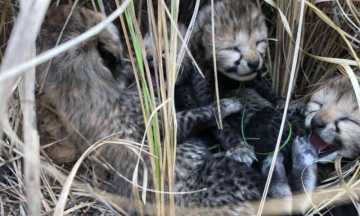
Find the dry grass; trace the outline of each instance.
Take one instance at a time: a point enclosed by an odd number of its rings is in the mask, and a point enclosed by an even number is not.
[[[92,168],[82,162],[91,151],[107,143],[105,139],[100,141],[77,161],[74,166],[67,165],[59,166],[53,163],[46,153],[47,145],[40,146],[34,123],[34,74],[33,67],[90,36],[91,32],[78,40],[66,45],[61,45],[45,55],[39,56],[31,61],[25,62],[33,56],[35,37],[47,6],[44,1],[33,1],[32,5],[23,4],[20,8],[19,0],[1,0],[0,5],[1,9],[0,32],[0,99],[0,113],[7,113],[0,116],[0,134],[4,131],[6,135],[0,142],[0,178],[0,215],[85,215],[89,214],[102,215],[124,215],[131,209],[158,215],[175,215],[172,190],[176,143],[176,123],[174,105],[171,101],[174,97],[175,79],[180,69],[179,64],[187,49],[183,47],[178,57],[175,51],[178,44],[175,38],[178,33],[176,28],[167,29],[166,21],[171,15],[173,24],[178,22],[178,6],[174,0],[170,9],[165,9],[163,1],[141,0],[135,1],[136,14],[130,9],[120,16],[120,22],[124,37],[124,43],[128,48],[130,61],[134,69],[140,71],[141,76],[136,78],[139,91],[144,93],[142,104],[144,119],[148,126],[146,137],[149,143],[149,148],[145,148],[143,143],[139,144],[121,140],[111,144],[130,145],[141,150],[142,154],[149,154],[155,180],[154,191],[167,191],[171,194],[157,193],[155,206],[143,206],[144,194],[130,201],[95,189],[98,183],[108,184],[100,176],[94,177]],[[340,71],[350,77],[360,103],[360,89],[353,72],[360,64],[358,57],[360,42],[359,34],[360,30],[360,2],[355,0],[305,0],[304,22],[299,29],[301,0],[282,1],[260,0],[259,2],[267,18],[270,35],[267,65],[264,75],[268,77],[274,91],[285,96],[305,100],[320,86],[324,85],[324,80]],[[329,179],[322,184],[313,196],[312,203],[314,207],[309,211],[309,215],[321,209],[325,209],[344,199],[354,203],[358,202],[358,193],[360,158],[342,165],[338,158],[335,173],[329,174]],[[144,44],[142,38],[141,19],[150,19],[153,42],[157,51],[156,56],[159,62],[156,79],[161,107],[162,123],[165,127],[163,140],[160,136],[155,101],[155,93],[150,80],[149,66],[144,55]],[[123,2],[94,0],[68,1],[53,0],[51,4],[68,3],[87,7],[109,15]],[[220,214],[222,209],[178,209],[176,215],[189,215],[196,212],[200,215],[208,215],[209,211]],[[162,63],[161,40],[164,40],[165,54],[165,69]],[[133,182],[133,191],[138,191],[135,171]],[[172,32],[173,38],[168,41],[168,31]],[[300,48],[298,58],[293,53]],[[122,13],[119,9],[113,19]],[[297,199],[306,199],[306,194]],[[263,212],[275,210],[265,208]],[[168,89],[164,88],[166,78]],[[295,37],[301,31],[301,37]],[[145,65],[138,65],[142,60]],[[113,169],[105,164],[106,169]],[[183,41],[189,41],[186,36]],[[96,158],[90,158],[95,163]],[[260,204],[254,203],[256,207]]]

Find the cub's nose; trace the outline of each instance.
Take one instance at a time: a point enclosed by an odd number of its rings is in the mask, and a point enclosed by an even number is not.
[[[311,125],[312,129],[320,129],[325,127],[326,126],[326,122],[325,122],[319,117],[314,117],[311,121]]]
[[[249,68],[256,69],[259,67],[260,63],[260,61],[258,60],[256,61],[248,61],[247,63]]]

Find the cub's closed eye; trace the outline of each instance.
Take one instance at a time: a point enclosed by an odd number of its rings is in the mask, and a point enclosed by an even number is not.
[[[256,42],[256,45],[260,45],[259,44],[264,42],[265,43],[266,42],[265,39],[263,40],[259,40],[261,41]]]
[[[240,49],[237,47],[228,47],[230,48],[226,48],[221,51],[232,52],[241,53]]]
[[[321,109],[323,106],[323,104],[319,102],[315,101],[311,101],[310,103],[313,103],[318,105],[318,107],[319,105]]]
[[[308,105],[308,108],[309,114],[312,113],[316,112],[322,108],[323,104],[320,103],[315,101],[310,101]]]
[[[359,126],[360,126],[360,123],[347,117],[343,117],[343,118],[338,119],[338,122],[342,122],[340,121],[347,122],[351,122]]]

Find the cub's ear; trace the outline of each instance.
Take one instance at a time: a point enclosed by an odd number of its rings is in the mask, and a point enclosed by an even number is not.
[[[114,77],[114,78],[118,78],[119,76],[120,71],[118,71],[118,66],[121,66],[122,63],[120,59],[119,58],[118,53],[114,53],[107,48],[105,43],[104,43],[100,41],[97,44],[97,49],[102,60],[102,64],[109,69]]]

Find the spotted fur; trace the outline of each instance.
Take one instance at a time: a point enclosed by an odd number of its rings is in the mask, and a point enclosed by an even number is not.
[[[177,184],[175,186],[176,191],[185,191],[184,189],[189,188],[194,191],[206,188],[206,191],[199,192],[191,195],[176,195],[176,204],[180,206],[219,207],[224,206],[246,206],[251,201],[255,201],[260,199],[265,185],[265,181],[268,175],[269,169],[272,161],[273,155],[267,156],[262,164],[261,173],[245,164],[228,157],[212,157],[207,150],[206,144],[200,139],[195,138],[189,140],[179,147],[184,149],[176,162],[178,169],[175,176]],[[316,152],[307,138],[296,138],[293,144],[296,148],[292,148],[293,160],[293,172],[287,176],[283,163],[283,158],[282,153],[279,153],[269,190],[269,198],[283,198],[281,205],[285,214],[295,213],[292,210],[292,193],[304,190],[300,187],[303,181],[308,194],[311,194],[316,182],[316,164],[313,164],[317,157]],[[304,213],[309,204],[305,199],[301,214]]]
[[[317,166],[315,162],[317,159],[316,151],[307,138],[297,138],[297,136],[308,136],[308,132],[305,128],[303,116],[291,110],[288,116],[292,131],[289,142],[281,151],[277,164],[283,164],[275,169],[276,174],[272,179],[276,179],[270,190],[273,197],[287,197],[283,207],[288,213],[292,211],[290,207],[292,193],[298,193],[304,191],[303,182],[307,192],[311,194],[316,184],[317,178]],[[278,137],[282,114],[274,110],[278,104],[284,104],[284,99],[270,91],[262,80],[257,78],[250,86],[254,87],[241,90],[239,95],[242,99],[244,105],[245,113],[241,112],[233,114],[224,119],[230,124],[228,125],[242,137],[241,126],[241,120],[243,123],[245,137],[257,138],[260,140],[247,140],[250,150],[262,153],[268,153],[274,151],[276,142]],[[180,109],[186,109],[185,105],[194,106],[194,99],[192,95],[191,86],[181,86],[176,89],[177,104]],[[257,155],[259,161],[253,164],[253,171],[261,172],[265,177],[270,166],[272,159],[272,155]],[[290,129],[288,124],[285,124],[284,133],[281,140],[282,145],[289,136]],[[221,96],[225,97],[234,96],[234,92],[221,91]],[[301,213],[304,213],[309,204],[305,199]],[[290,108],[295,109],[301,107],[300,105],[295,105]],[[237,155],[228,150],[225,154]],[[241,186],[246,189],[246,183]],[[227,156],[227,158],[235,158]],[[247,175],[251,175],[244,171]]]

